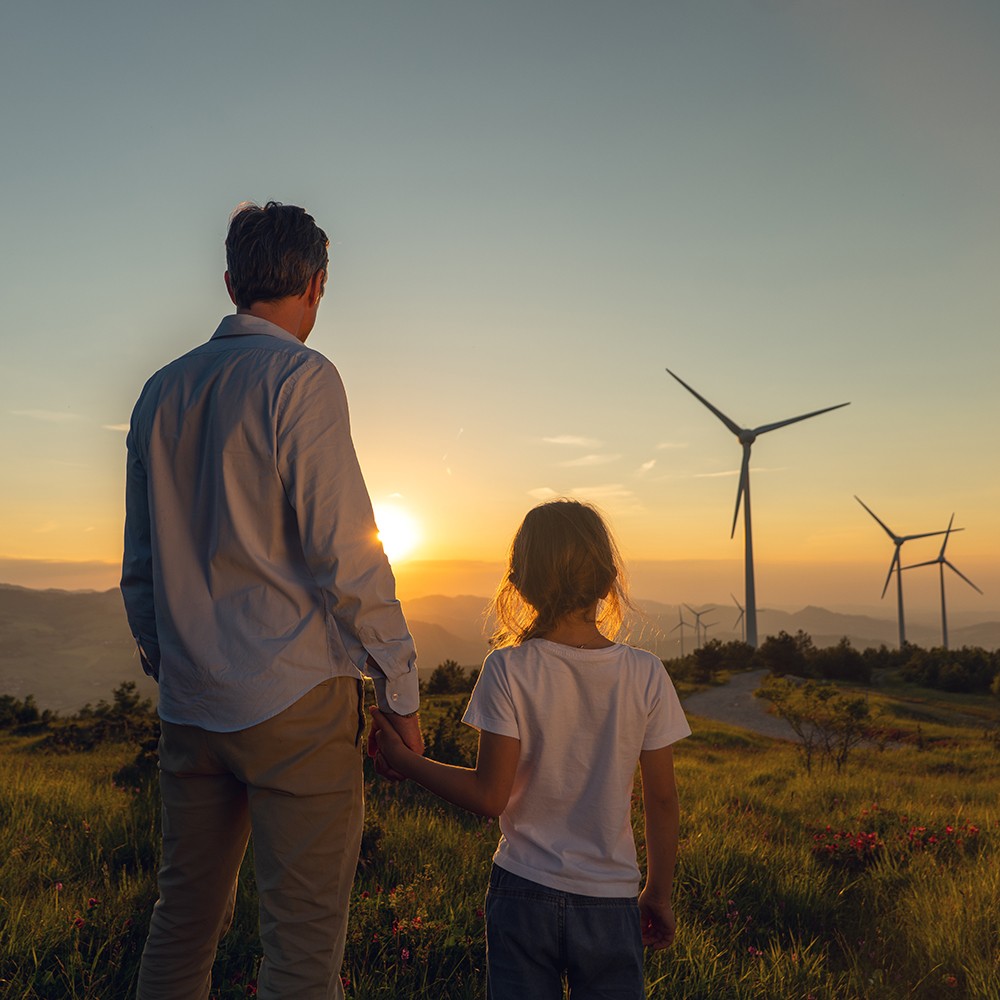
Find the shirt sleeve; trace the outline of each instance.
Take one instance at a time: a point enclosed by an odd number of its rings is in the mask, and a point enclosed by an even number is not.
[[[520,734],[514,704],[505,670],[502,654],[496,651],[487,656],[461,721],[479,730],[520,739]]]
[[[395,593],[395,580],[378,537],[372,507],[351,437],[347,398],[338,372],[330,362],[318,356],[285,383],[277,413],[277,464],[287,498],[295,511],[303,554],[340,629],[344,644],[355,666],[374,680],[379,707],[401,714],[410,714],[419,708],[419,688],[414,645]]]
[[[158,680],[160,656],[154,604],[152,565],[152,553],[146,470],[137,449],[133,417],[133,426],[127,438],[126,511],[122,575],[120,586],[130,630],[136,641],[143,670]]]
[[[659,749],[672,744],[690,735],[691,731],[672,682],[661,662],[658,659],[652,669],[650,689],[650,705],[642,750]]]

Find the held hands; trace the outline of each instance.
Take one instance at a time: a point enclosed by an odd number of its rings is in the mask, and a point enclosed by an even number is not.
[[[412,754],[423,755],[424,745],[418,716],[400,716],[390,712],[385,713],[372,705],[369,710],[372,718],[372,726],[369,734],[367,748],[368,756],[374,759],[376,773],[393,781],[398,781],[406,776],[401,769],[405,767],[405,760]]]
[[[639,896],[640,919],[643,945],[655,951],[669,948],[674,940],[676,929],[675,918],[669,898],[665,899],[655,896],[645,887]]]

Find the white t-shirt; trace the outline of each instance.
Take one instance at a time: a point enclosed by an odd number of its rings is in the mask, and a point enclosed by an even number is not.
[[[463,720],[474,728],[519,739],[520,754],[510,799],[499,820],[502,835],[493,861],[507,871],[551,888],[591,896],[624,897],[637,895],[640,879],[630,818],[631,795],[640,751],[663,748],[691,733],[663,663],[652,654],[620,643],[603,649],[581,649],[533,638],[520,645],[492,651],[486,659]]]

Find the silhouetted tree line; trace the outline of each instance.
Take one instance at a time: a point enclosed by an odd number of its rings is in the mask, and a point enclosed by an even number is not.
[[[882,646],[856,650],[845,636],[833,647],[816,648],[810,636],[801,630],[794,635],[782,631],[765,639],[756,650],[744,642],[711,640],[683,658],[667,659],[664,663],[672,677],[696,683],[711,683],[721,670],[766,669],[775,676],[791,675],[816,680],[837,680],[869,684],[876,670],[895,669],[906,682],[943,691],[1000,695],[1000,651],[990,651],[977,647],[964,647],[958,650],[926,649],[909,644],[900,649]]]
[[[19,733],[46,733],[45,746],[85,751],[105,742],[144,742],[151,738],[158,738],[159,722],[150,699],[141,697],[135,682],[125,681],[113,691],[111,701],[102,699],[95,705],[87,704],[75,714],[67,716],[48,710],[39,710],[33,695],[29,694],[22,701],[10,695],[0,695],[0,728]]]
[[[22,700],[10,695],[0,695],[0,729],[15,729],[28,730],[32,728],[44,728],[57,715],[49,710],[40,710],[33,695],[29,694]]]
[[[471,692],[478,677],[479,670],[473,670],[468,672],[453,659],[448,659],[436,667],[427,682],[421,682],[421,692],[428,695],[457,694]]]

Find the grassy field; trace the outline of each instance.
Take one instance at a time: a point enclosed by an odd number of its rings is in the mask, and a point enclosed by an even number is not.
[[[678,747],[676,757],[682,804],[682,835],[676,895],[679,931],[675,949],[647,959],[649,997],[725,1000],[893,1000],[905,998],[1000,998],[1000,746],[996,737],[1000,702],[990,698],[946,696],[898,685],[883,685],[872,696],[904,742],[856,750],[845,773],[822,768],[807,777],[792,746],[694,718],[695,735]],[[38,736],[0,736],[0,998],[116,1000],[130,995],[155,889],[158,802],[155,786],[143,781],[119,788],[113,775],[136,751],[114,744],[84,754],[40,750]],[[497,826],[438,803],[420,790],[371,781],[368,788],[368,821],[354,896],[344,974],[350,998],[478,998],[483,996],[483,897]],[[258,952],[252,865],[245,865],[236,919],[218,954],[213,997],[251,997]],[[429,732],[465,701],[465,695],[425,698],[424,723]],[[470,750],[472,733],[455,736]]]

